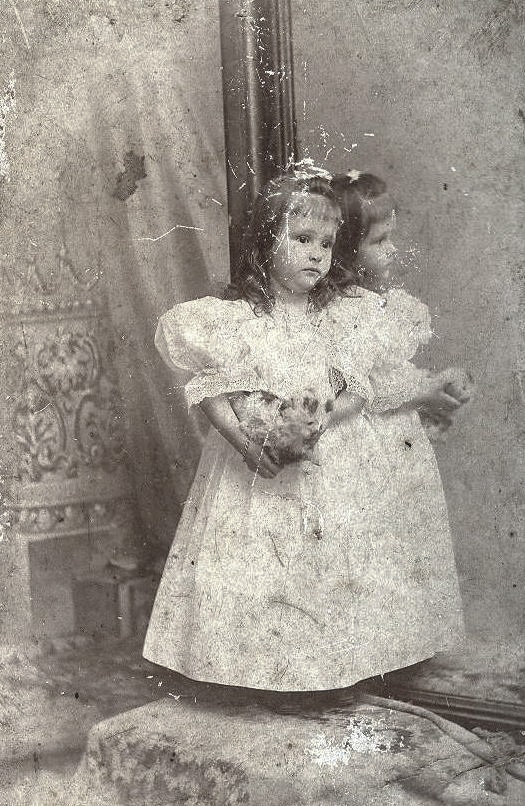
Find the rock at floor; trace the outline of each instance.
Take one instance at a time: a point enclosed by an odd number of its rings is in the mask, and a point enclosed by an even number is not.
[[[280,714],[255,705],[236,706],[197,701],[181,696],[155,702],[98,724],[90,733],[86,754],[63,803],[83,805],[166,806],[173,803],[188,806],[294,806],[427,806],[435,803],[450,806],[473,806],[477,804],[516,806],[525,802],[525,786],[505,772],[503,759],[484,762],[479,756],[481,744],[474,735],[450,723],[434,724],[431,719],[397,710],[364,701],[329,711],[299,714]]]

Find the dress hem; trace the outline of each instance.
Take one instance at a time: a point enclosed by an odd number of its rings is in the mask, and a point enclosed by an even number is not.
[[[286,688],[274,685],[251,685],[237,681],[228,681],[198,677],[180,668],[176,669],[159,660],[153,659],[150,654],[143,653],[143,657],[147,660],[168,669],[196,682],[221,686],[248,689],[258,691],[271,691],[287,693],[314,692],[326,692],[347,689],[370,678],[380,676],[403,669],[430,659],[440,652],[447,651],[458,645],[465,633],[458,633],[454,640],[446,642],[431,650],[411,656],[401,662],[393,662],[385,664],[380,670],[371,670],[364,674],[350,677],[348,681],[334,686],[309,687],[299,688]]]

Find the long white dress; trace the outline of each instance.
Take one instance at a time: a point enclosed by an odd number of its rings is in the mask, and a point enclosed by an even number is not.
[[[211,297],[178,305],[160,319],[156,345],[168,364],[188,371],[186,390],[189,405],[224,392],[265,390],[286,398],[313,387],[321,400],[332,398],[331,369],[339,370],[349,388],[369,401],[363,413],[326,431],[319,440],[313,460],[287,466],[274,479],[266,480],[251,472],[231,445],[211,427],[159,588],[143,650],[145,658],[195,679],[224,684],[285,691],[333,689],[425,659],[457,642],[463,633],[461,605],[444,496],[433,451],[416,414],[387,414],[412,394],[420,374],[407,361],[427,335],[428,323],[421,304],[387,304],[373,292],[360,290],[355,296],[337,300],[310,319],[293,317],[276,308],[271,315],[256,315],[245,301],[222,301]]]

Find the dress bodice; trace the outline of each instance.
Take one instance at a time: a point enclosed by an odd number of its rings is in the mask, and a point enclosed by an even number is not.
[[[285,398],[312,387],[322,398],[332,395],[330,384],[330,368],[336,368],[344,375],[348,386],[368,398],[372,394],[368,377],[381,345],[377,337],[380,308],[370,291],[361,296],[337,300],[323,310],[303,315],[284,310],[276,306],[270,314],[254,312],[246,301],[224,301],[209,297],[177,305],[161,317],[156,337],[156,344],[165,361],[173,368],[185,371],[191,376],[185,386],[188,402],[191,406],[206,397],[230,392],[264,390]]]
[[[155,344],[168,365],[188,373],[185,389],[189,406],[198,403],[204,398],[232,392],[265,390],[285,399],[310,387],[322,398],[328,399],[333,393],[330,383],[330,373],[333,368],[344,377],[348,390],[358,394],[371,403],[376,394],[372,378],[376,367],[401,364],[413,356],[419,344],[430,339],[430,321],[427,307],[401,289],[390,292],[385,299],[365,289],[355,289],[355,293],[334,299],[325,309],[305,314],[275,306],[271,313],[257,312],[244,300],[228,301],[207,297],[177,305],[160,318]]]

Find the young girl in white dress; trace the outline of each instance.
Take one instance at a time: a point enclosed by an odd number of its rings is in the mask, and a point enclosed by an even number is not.
[[[353,293],[356,287],[374,291],[379,294],[378,303],[386,308],[387,318],[397,322],[404,319],[406,326],[404,355],[392,341],[384,353],[382,387],[390,386],[389,405],[392,401],[396,386],[398,403],[408,402],[412,410],[418,408],[430,433],[439,434],[451,424],[454,412],[470,398],[470,385],[465,373],[457,369],[448,369],[437,374],[418,369],[410,362],[420,343],[426,343],[431,339],[430,314],[427,306],[401,288],[393,286],[391,272],[396,263],[397,251],[391,239],[396,223],[395,206],[384,181],[373,174],[350,170],[347,174],[334,176],[331,183],[342,210],[343,219],[334,249],[332,273],[336,284],[343,293]],[[377,412],[380,408],[380,400],[375,400],[374,407]],[[380,371],[376,367],[376,378]]]
[[[387,316],[380,296],[363,288],[351,294],[338,288],[339,278],[331,272],[331,255],[342,213],[326,178],[294,173],[271,181],[257,198],[236,282],[229,299],[205,298],[177,305],[161,318],[155,343],[168,365],[187,372],[186,393],[189,405],[200,405],[212,424],[160,585],[145,643],[144,657],[195,680],[281,692],[337,689],[421,660],[454,643],[462,633],[461,606],[444,499],[436,463],[423,433],[410,431],[400,448],[414,459],[400,468],[391,438],[375,424],[374,407],[389,408],[390,380],[381,378],[386,350],[393,372],[429,333],[427,321],[413,321],[410,310]],[[286,400],[313,393],[326,411],[343,384],[347,390],[310,457],[280,466],[263,445],[249,441],[233,409],[240,393],[265,392]]]

